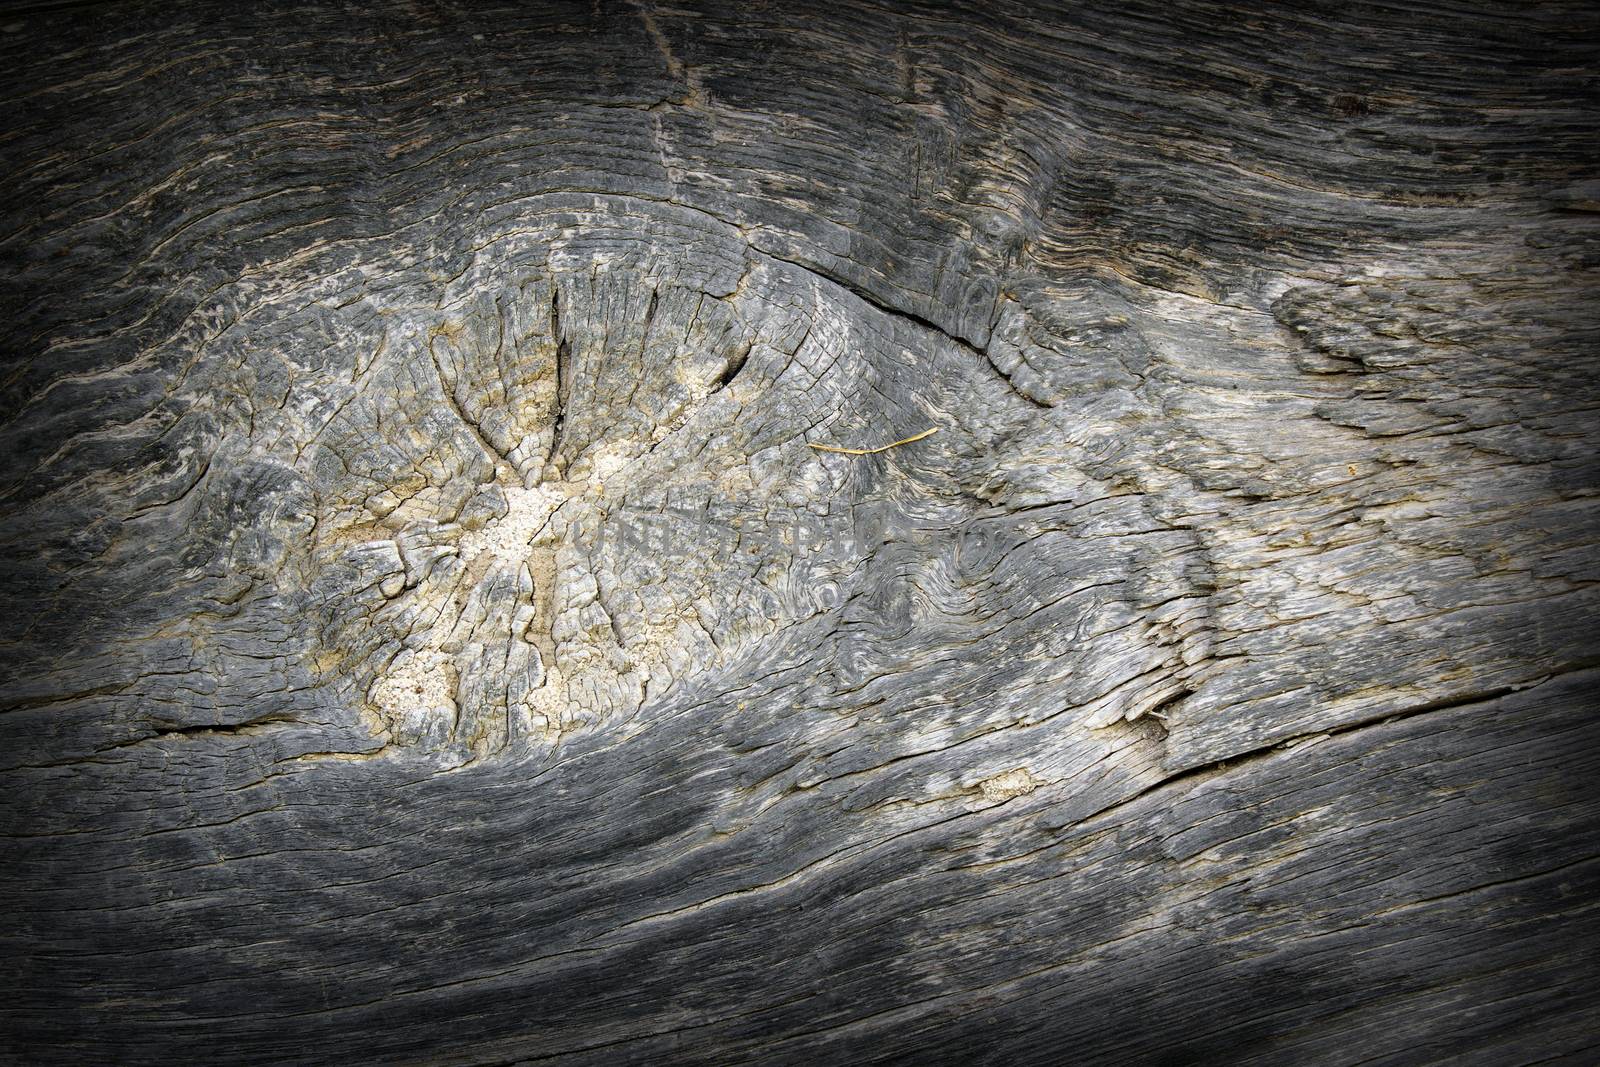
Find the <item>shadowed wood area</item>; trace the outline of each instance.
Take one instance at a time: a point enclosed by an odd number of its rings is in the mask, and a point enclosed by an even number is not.
[[[10,5],[0,17],[3,363],[0,369],[0,959],[0,1060],[31,1064],[1517,1064],[1595,1062],[1600,974],[1600,645],[1600,434],[1600,13],[1590,4],[826,3],[203,3]]]

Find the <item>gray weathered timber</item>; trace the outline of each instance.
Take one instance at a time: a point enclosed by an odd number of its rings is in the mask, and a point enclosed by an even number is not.
[[[1526,1064],[1600,1059],[1599,773],[1600,371],[1600,15],[1590,3],[1220,6],[1202,3],[30,4],[0,14],[4,368],[0,368],[0,892],[0,1059],[29,1064],[521,1063]]]

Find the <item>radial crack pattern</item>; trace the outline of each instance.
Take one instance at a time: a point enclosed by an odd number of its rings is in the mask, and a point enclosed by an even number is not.
[[[1578,1063],[1594,1053],[1597,729],[1596,190],[1592,4],[1225,8],[1202,4],[525,4],[26,5],[0,19],[6,358],[0,370],[0,770],[9,997],[0,1006],[0,1060],[33,1063]]]

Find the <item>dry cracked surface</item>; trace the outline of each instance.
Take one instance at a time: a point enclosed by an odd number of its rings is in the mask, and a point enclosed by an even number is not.
[[[1599,1056],[1597,635],[1600,196],[1600,23],[1591,7],[923,4],[36,4],[0,17],[5,355],[0,381],[0,833],[5,838],[1,1054],[23,1063],[1579,1063]]]

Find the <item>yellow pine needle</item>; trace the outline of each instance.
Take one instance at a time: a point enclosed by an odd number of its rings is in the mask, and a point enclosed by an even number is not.
[[[837,447],[818,444],[808,442],[808,446],[813,449],[826,452],[858,456],[880,453],[899,446],[915,442],[926,438],[937,432],[938,427],[933,427],[915,435],[874,448],[866,449],[857,449]]]

